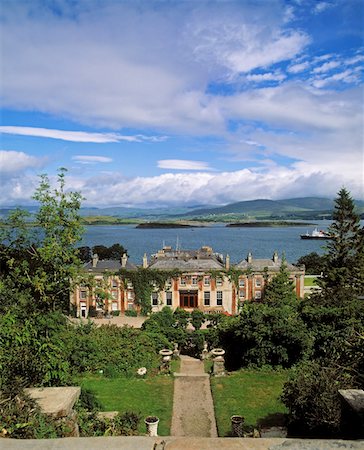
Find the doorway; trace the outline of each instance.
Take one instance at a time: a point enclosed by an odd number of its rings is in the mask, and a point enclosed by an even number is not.
[[[188,290],[190,291],[180,291],[179,295],[180,299],[180,307],[183,308],[197,308],[198,306],[198,291],[192,291]]]

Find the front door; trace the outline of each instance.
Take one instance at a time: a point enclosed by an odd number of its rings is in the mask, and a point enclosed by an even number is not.
[[[180,307],[183,308],[197,308],[198,306],[198,292],[196,291],[180,291]]]

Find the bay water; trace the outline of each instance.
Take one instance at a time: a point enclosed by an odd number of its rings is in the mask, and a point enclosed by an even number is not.
[[[246,228],[242,227],[227,227],[223,224],[213,224],[205,227],[195,228],[182,228],[140,229],[133,225],[123,225],[87,226],[81,244],[88,246],[101,245],[110,246],[115,243],[119,243],[126,248],[131,261],[138,265],[142,264],[142,258],[145,252],[148,257],[155,253],[165,245],[169,245],[175,248],[192,250],[205,246],[211,246],[214,251],[223,255],[229,254],[233,264],[245,259],[249,251],[255,258],[271,258],[275,250],[281,255],[285,253],[287,261],[292,263],[296,262],[299,258],[312,252],[323,253],[325,247],[329,241],[323,240],[302,240],[299,234],[311,233],[315,226],[302,225],[298,223],[297,226],[263,227]],[[321,230],[326,230],[331,222],[322,219],[317,227]]]

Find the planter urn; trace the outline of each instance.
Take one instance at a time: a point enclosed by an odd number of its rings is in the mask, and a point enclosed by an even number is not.
[[[147,431],[147,435],[151,437],[157,437],[158,435],[158,428],[159,418],[155,416],[149,416],[145,418],[146,429]]]

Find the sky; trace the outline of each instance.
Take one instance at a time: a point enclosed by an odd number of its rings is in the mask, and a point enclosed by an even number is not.
[[[42,174],[46,173],[54,184],[59,167],[67,168],[66,187],[83,193],[85,206],[169,207],[173,206],[218,205],[261,198],[276,199],[310,196],[334,197],[344,185],[356,199],[364,199],[363,75],[364,51],[364,2],[360,0],[158,0],[2,0],[0,8],[0,43],[1,49],[0,88],[1,107],[0,178],[0,207],[33,204],[32,196]]]

